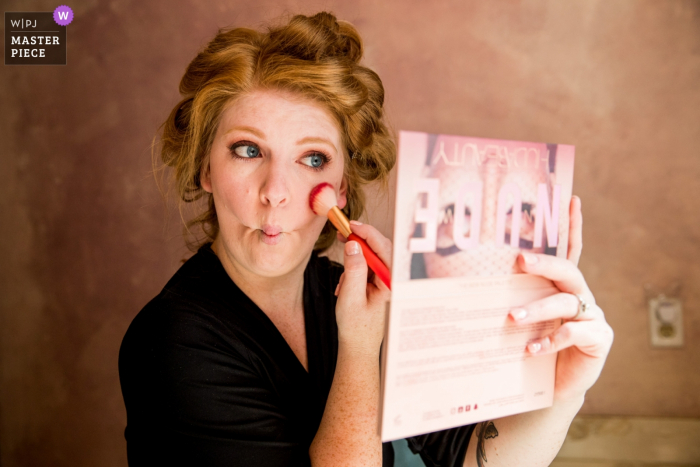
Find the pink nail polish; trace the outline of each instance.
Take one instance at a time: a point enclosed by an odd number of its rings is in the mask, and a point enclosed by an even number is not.
[[[360,246],[358,242],[354,241],[351,241],[346,244],[346,251],[348,255],[355,255],[359,254],[360,250]]]
[[[512,310],[511,309],[510,315],[516,320],[521,320],[525,319],[528,315],[528,311],[522,308],[516,308]]]
[[[542,348],[542,344],[538,342],[529,343],[527,347],[529,352],[534,354],[535,353],[539,352]]]
[[[537,263],[539,259],[536,255],[529,253],[522,253],[523,258],[526,264],[531,264],[529,265],[535,264]]]
[[[356,220],[350,220],[349,223],[353,225],[363,225],[363,223]]]

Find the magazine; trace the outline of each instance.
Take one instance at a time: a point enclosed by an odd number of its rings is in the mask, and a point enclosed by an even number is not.
[[[528,341],[552,333],[560,324],[559,320],[519,326],[508,315],[509,310],[558,292],[552,281],[522,272],[516,262],[520,250],[566,258],[573,173],[574,146],[501,140],[401,131],[399,138],[391,300],[388,309],[387,333],[383,348],[381,440],[388,441],[552,406],[556,354],[535,357],[525,352]]]

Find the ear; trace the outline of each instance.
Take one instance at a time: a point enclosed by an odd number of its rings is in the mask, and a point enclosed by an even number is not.
[[[344,175],[340,186],[338,198],[337,205],[340,209],[343,209],[347,204],[347,185],[348,187],[347,181],[345,176]]]
[[[212,193],[212,187],[211,182],[210,171],[209,158],[207,158],[200,171],[200,184],[203,189],[208,193]]]

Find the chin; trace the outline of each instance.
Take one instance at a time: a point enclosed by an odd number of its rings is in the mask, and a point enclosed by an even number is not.
[[[250,258],[250,269],[258,276],[271,278],[283,276],[292,271],[298,264],[298,258],[293,257],[289,254],[285,255],[281,254],[267,254],[265,255],[257,255],[256,257]]]
[[[289,273],[299,266],[310,255],[313,248],[313,244],[307,245],[301,244],[294,240],[292,235],[272,243],[259,242],[247,251],[248,261],[252,272],[264,277],[277,277],[285,275]]]

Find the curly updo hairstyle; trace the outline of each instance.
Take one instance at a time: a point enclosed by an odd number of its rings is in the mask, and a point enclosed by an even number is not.
[[[182,205],[206,198],[208,209],[185,224],[185,231],[200,225],[206,237],[193,248],[216,238],[219,228],[213,197],[201,187],[200,176],[202,167],[206,167],[210,150],[223,111],[229,102],[247,92],[259,89],[283,90],[292,92],[321,104],[337,119],[345,148],[344,160],[348,202],[344,210],[350,219],[358,219],[365,209],[362,185],[375,180],[385,181],[396,160],[396,148],[393,136],[383,119],[384,90],[378,74],[358,63],[363,55],[362,41],[356,29],[349,22],[339,21],[332,13],[322,12],[313,16],[295,15],[287,24],[268,28],[265,33],[246,28],[221,29],[205,48],[192,60],[180,82],[179,90],[182,97],[162,126],[161,157],[164,164],[174,169],[175,186]],[[322,251],[331,246],[335,239],[335,232],[328,221],[315,245],[314,250]]]

